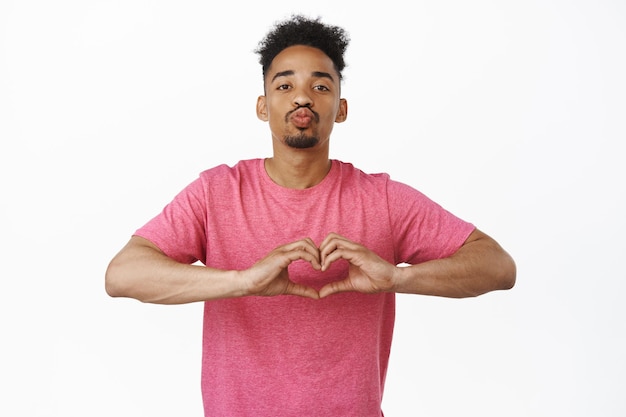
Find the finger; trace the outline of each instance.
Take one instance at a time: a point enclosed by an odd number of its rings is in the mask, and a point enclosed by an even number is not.
[[[320,249],[320,262],[323,270],[331,264],[335,260],[339,258],[336,255],[334,260],[329,260],[330,255],[336,252],[338,248],[337,243],[328,243],[327,245]]]
[[[290,295],[294,295],[309,298],[316,299],[320,298],[318,291],[311,287],[305,286],[306,285],[297,284],[291,281],[286,289],[285,294]]]
[[[283,246],[286,248],[292,249],[295,248],[299,248],[316,251],[317,247],[311,238],[305,238],[300,240],[289,243]]]
[[[275,249],[272,254],[277,259],[281,259],[281,266],[285,267],[292,262],[301,259],[307,261],[312,264],[314,268],[319,269],[321,268],[320,262],[319,251],[311,239],[305,239],[287,244],[286,244]]]
[[[325,246],[332,240],[338,238],[342,238],[344,237],[334,232],[330,232],[324,239],[320,245],[320,249],[321,248]]]
[[[345,248],[350,248],[354,249],[358,248],[358,244],[355,243],[339,235],[333,233],[327,236],[327,237],[320,246],[320,259],[322,264],[327,264],[326,258],[332,253],[340,249]]]
[[[307,238],[302,240],[288,244],[282,247],[283,252],[292,253],[290,257],[291,260],[302,259],[309,261],[316,269],[320,269],[320,253],[319,249],[310,238]],[[299,256],[299,258],[293,258],[293,256]]]
[[[320,245],[320,251],[324,248],[330,247],[337,244],[346,243],[354,243],[349,239],[343,236],[333,232],[330,232],[325,238]]]
[[[358,247],[354,248],[348,248],[336,247],[333,251],[326,255],[322,259],[321,266],[321,270],[325,271],[335,262],[340,259],[343,259],[355,265],[359,266],[362,264],[358,261],[358,257],[362,254]]]
[[[318,256],[313,255],[305,250],[298,249],[298,250],[285,251],[275,255],[276,257],[276,267],[283,269],[287,268],[291,263],[298,260],[302,260],[311,264],[312,267],[316,270],[321,270],[321,264],[319,261]]]
[[[354,289],[350,283],[348,279],[344,280],[332,282],[326,285],[319,290],[319,297],[324,298],[330,295],[343,292],[354,291]]]

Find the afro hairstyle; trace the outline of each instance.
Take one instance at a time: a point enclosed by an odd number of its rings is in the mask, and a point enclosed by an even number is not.
[[[344,54],[350,41],[348,34],[343,28],[322,23],[319,18],[313,19],[300,15],[294,15],[289,19],[275,23],[274,27],[259,43],[257,48],[254,52],[258,54],[264,77],[274,58],[282,51],[290,46],[299,45],[310,46],[319,49],[327,55],[332,61],[340,79],[342,78],[342,72],[345,67]]]

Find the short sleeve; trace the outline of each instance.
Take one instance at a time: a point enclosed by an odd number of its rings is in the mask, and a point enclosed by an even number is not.
[[[136,231],[135,235],[149,240],[162,250],[167,256],[181,263],[193,263],[199,260],[205,264],[206,250],[206,225],[207,195],[202,177],[194,181],[177,194],[171,202],[165,206],[161,212],[142,227]]]
[[[475,228],[472,224],[465,221],[454,215],[417,190],[405,184],[390,180],[387,189],[390,218],[397,262],[401,263],[416,264],[430,260],[444,258],[450,256],[460,248]]]

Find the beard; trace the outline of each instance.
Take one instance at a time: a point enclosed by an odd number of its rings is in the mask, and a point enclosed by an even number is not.
[[[313,147],[319,142],[319,137],[315,136],[308,135],[304,133],[302,133],[295,135],[291,135],[285,136],[284,140],[287,145],[293,148],[298,149],[305,149]]]

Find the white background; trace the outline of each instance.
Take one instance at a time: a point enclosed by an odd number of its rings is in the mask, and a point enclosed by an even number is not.
[[[260,68],[253,50],[274,21],[299,11],[345,27],[351,34],[343,92],[350,104],[348,122],[335,127],[330,154],[370,172],[384,172],[415,187],[496,238],[518,261],[518,283],[512,291],[493,293],[473,299],[455,300],[402,295],[398,299],[398,319],[384,402],[385,416],[624,416],[626,376],[625,274],[623,266],[626,203],[623,142],[626,138],[626,3],[616,0],[349,2],[281,2],[3,0],[0,4],[0,230],[1,416],[201,416],[199,381],[202,305],[157,306],[126,299],[111,299],[104,293],[103,278],[107,263],[132,234],[202,170],[218,164],[271,154],[268,127],[254,117],[255,100],[262,91]]]

